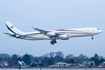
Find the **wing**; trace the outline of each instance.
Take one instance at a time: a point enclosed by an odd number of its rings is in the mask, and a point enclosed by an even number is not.
[[[32,26],[33,29],[38,31],[43,34],[45,34],[49,32],[51,31],[48,31],[44,30],[37,28],[36,28]]]
[[[36,28],[32,26],[31,26],[33,29],[39,31],[39,32],[48,36],[54,36],[63,35],[58,33],[57,33],[54,31],[48,31],[37,28]]]

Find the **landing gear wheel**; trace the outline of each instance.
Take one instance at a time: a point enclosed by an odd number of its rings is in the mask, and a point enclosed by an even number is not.
[[[54,39],[53,42],[56,43],[58,42]]]
[[[55,42],[51,41],[50,44],[54,45],[54,43]]]
[[[49,43],[53,45],[58,42],[56,40],[56,39],[53,40]]]

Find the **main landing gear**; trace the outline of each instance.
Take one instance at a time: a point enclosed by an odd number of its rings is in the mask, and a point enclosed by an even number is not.
[[[56,43],[57,43],[56,39],[54,39],[49,43],[53,45]]]

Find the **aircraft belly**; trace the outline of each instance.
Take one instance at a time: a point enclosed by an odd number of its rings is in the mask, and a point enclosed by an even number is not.
[[[49,37],[44,35],[38,35],[40,34],[36,35],[31,35],[24,39],[27,40],[44,40],[49,39]]]

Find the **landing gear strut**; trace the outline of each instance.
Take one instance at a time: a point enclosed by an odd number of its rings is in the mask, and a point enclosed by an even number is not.
[[[53,45],[58,42],[56,40],[56,39],[53,40],[49,43]]]
[[[93,35],[91,39],[93,40],[93,38],[94,40]]]

